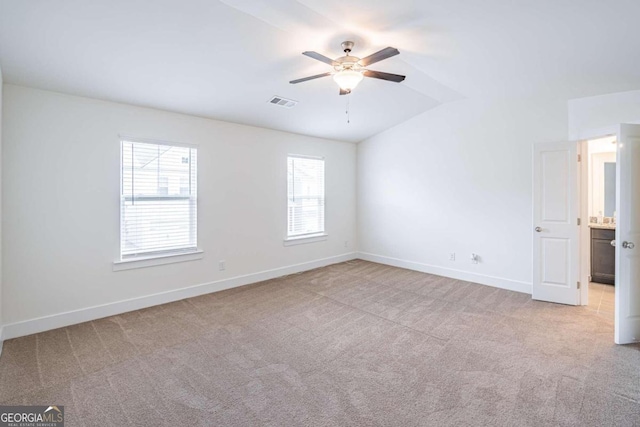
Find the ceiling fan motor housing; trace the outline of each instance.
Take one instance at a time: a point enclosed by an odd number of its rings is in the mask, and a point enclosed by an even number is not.
[[[350,41],[344,41],[341,45],[346,55],[342,57],[338,58],[334,60],[334,69],[338,72],[345,70],[361,71],[362,67],[358,62],[360,58],[353,56],[349,55],[351,51],[354,46],[354,42]]]
[[[360,58],[352,56],[347,55],[334,60],[334,70],[339,71],[350,69],[349,70],[359,71],[363,68],[358,62]]]

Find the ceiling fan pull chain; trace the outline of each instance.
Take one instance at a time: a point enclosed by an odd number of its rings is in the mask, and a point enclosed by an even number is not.
[[[347,94],[347,104],[345,114],[346,112],[347,118],[347,123],[350,124],[350,116],[349,112],[350,108],[350,102],[349,104],[350,98],[350,94],[351,93]]]

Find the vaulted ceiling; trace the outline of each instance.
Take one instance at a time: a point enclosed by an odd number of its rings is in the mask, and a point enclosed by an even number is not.
[[[266,0],[0,0],[0,60],[5,82],[299,133],[354,142],[368,137],[438,105],[464,98],[485,96],[508,97],[549,96],[565,99],[640,88],[640,27],[636,21],[640,13],[638,0],[549,0],[527,1],[497,0],[433,0],[425,3],[412,0]],[[329,77],[291,86],[288,80],[328,71],[327,65],[300,55],[303,50],[314,50],[334,58],[342,55],[339,44],[344,40],[356,41],[353,54],[362,57],[387,46],[397,47],[402,53],[370,68],[408,76],[401,84],[366,78],[349,97],[338,95],[338,87]],[[267,102],[274,94],[300,101],[293,109],[278,108]],[[345,115],[349,101],[350,124]]]

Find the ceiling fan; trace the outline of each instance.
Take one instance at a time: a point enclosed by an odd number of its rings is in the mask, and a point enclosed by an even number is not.
[[[324,73],[290,81],[291,85],[315,79],[332,75],[334,80],[340,86],[340,95],[345,95],[350,93],[364,77],[369,77],[399,83],[405,79],[405,76],[401,75],[369,70],[365,68],[370,65],[399,54],[400,53],[396,48],[388,47],[361,59],[350,54],[354,45],[353,41],[344,41],[341,45],[345,54],[345,56],[333,60],[323,55],[313,51],[306,51],[302,54],[332,66],[334,71]]]

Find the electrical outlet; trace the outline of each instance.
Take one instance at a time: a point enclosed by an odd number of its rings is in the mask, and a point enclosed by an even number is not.
[[[477,254],[473,253],[471,255],[471,262],[474,264],[478,264],[479,262],[479,256]]]
[[[226,261],[224,260],[220,260],[219,263],[219,271],[224,271],[226,268]]]
[[[455,253],[450,253],[449,256],[449,260],[451,261],[455,261]]]
[[[349,245],[347,244],[349,243],[348,240],[345,240],[344,243],[344,247],[347,248],[348,248]]]

